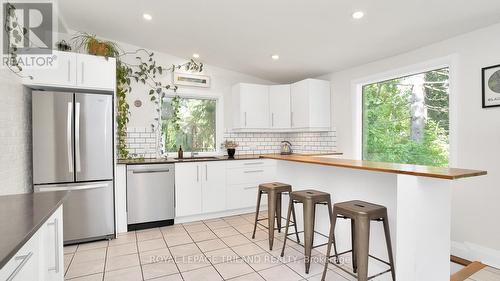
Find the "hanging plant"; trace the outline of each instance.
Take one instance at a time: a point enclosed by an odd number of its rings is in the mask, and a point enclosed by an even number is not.
[[[185,63],[180,65],[173,65],[169,67],[165,67],[157,63],[154,57],[154,53],[142,48],[132,52],[124,52],[115,42],[100,40],[95,35],[86,33],[80,33],[72,38],[76,44],[76,49],[84,49],[87,53],[97,55],[116,58],[117,76],[117,128],[118,142],[117,146],[119,158],[125,159],[130,157],[126,145],[126,134],[130,113],[128,104],[126,100],[127,94],[133,90],[131,86],[132,82],[145,84],[149,89],[148,92],[149,100],[155,104],[157,117],[154,118],[155,123],[151,125],[153,131],[157,133],[161,128],[161,102],[165,97],[167,92],[171,92],[176,93],[178,86],[163,83],[158,79],[162,76],[180,69],[193,72],[201,72],[203,69],[203,64],[192,59]],[[179,103],[179,98],[176,94],[173,99],[174,109],[172,119],[175,130],[180,130]],[[135,63],[129,63],[124,60],[131,56],[135,56]],[[162,149],[162,142],[158,142],[158,151]]]

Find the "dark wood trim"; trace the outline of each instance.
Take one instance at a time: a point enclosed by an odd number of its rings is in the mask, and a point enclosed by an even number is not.
[[[450,261],[457,264],[464,266],[467,266],[472,263],[472,262],[466,259],[462,258],[452,255],[450,257]]]
[[[450,281],[464,281],[477,272],[481,270],[487,266],[479,262],[476,261],[471,263],[461,270],[452,275],[451,276]]]

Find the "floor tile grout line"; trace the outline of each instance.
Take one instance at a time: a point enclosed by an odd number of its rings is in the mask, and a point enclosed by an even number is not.
[[[102,281],[104,281],[106,270],[107,258],[108,258],[107,256],[109,243],[109,239],[108,241],[105,252],[105,256],[103,270]]]
[[[162,235],[164,241],[172,259],[172,261],[176,267],[179,275],[180,275],[181,279],[184,280],[184,278],[182,274],[181,273],[179,266],[178,266],[174,256],[172,252],[171,251],[170,247],[167,242],[165,238],[165,235],[161,229],[160,227],[160,231]],[[142,265],[141,263],[141,267],[142,269]],[[165,276],[169,276],[171,275],[167,275]],[[170,274],[173,275],[175,274]]]

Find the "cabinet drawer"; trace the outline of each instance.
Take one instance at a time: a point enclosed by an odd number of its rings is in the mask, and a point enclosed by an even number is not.
[[[26,280],[35,281],[39,280],[39,261],[40,235],[39,230],[31,237],[29,241],[25,243],[21,249],[11,259],[4,267],[0,269],[0,280],[6,280],[10,277],[14,281],[22,281]]]
[[[232,209],[238,209],[242,208],[255,207],[257,198],[258,184],[240,184],[238,185],[229,185],[227,188],[227,209],[231,210]]]
[[[242,168],[255,168],[261,166],[276,166],[276,161],[272,159],[255,159],[251,160],[243,160],[231,161],[227,161],[227,168],[229,169]]]
[[[227,174],[227,185],[242,184],[251,184],[255,183],[258,184],[273,181],[276,176],[276,167],[258,165],[249,167],[237,169],[228,169]]]

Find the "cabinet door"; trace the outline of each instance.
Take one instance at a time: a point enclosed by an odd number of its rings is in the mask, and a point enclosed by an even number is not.
[[[307,79],[302,81],[298,82],[291,85],[291,128],[305,128],[309,127],[309,106],[308,83]]]
[[[241,112],[240,113],[240,122],[243,128],[257,129],[260,128],[269,128],[269,87],[265,85],[247,84],[240,84],[240,95],[239,104]]]
[[[186,216],[200,214],[202,211],[202,173],[200,163],[182,163],[175,165],[175,183],[176,213],[176,217]]]
[[[49,218],[41,229],[42,243],[41,260],[41,271],[46,281],[60,281],[64,280],[64,269],[63,236],[63,228],[62,207],[59,207],[57,211]]]
[[[206,162],[200,163],[203,171],[202,201],[202,209],[203,213],[208,213],[213,212],[222,211],[226,209],[226,164],[224,160],[219,162]]]
[[[291,124],[290,123],[291,110],[290,105],[290,85],[272,85],[269,89],[270,120],[270,128],[290,128]]]
[[[77,57],[77,78],[76,80],[77,86],[84,88],[99,89],[113,91],[116,85],[115,81],[116,79],[116,67],[114,58],[107,58],[97,56],[78,54]]]
[[[76,53],[54,51],[53,56],[54,59],[52,68],[47,66],[40,68],[27,68],[23,71],[23,75],[32,76],[33,80],[28,77],[23,78],[23,84],[30,85],[41,85],[71,87],[76,85]]]

